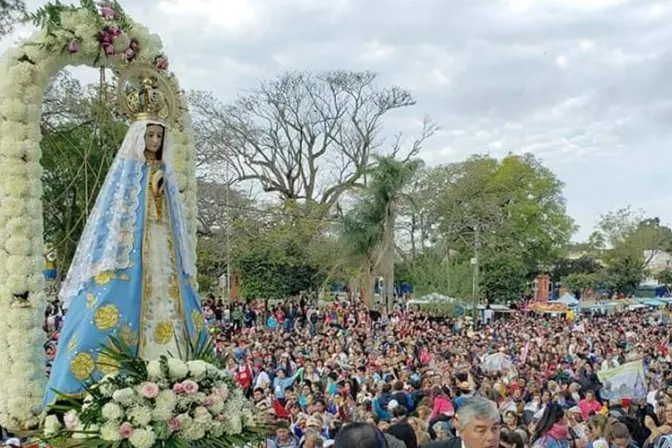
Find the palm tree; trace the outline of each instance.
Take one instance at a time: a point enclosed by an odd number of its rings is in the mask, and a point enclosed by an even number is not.
[[[378,158],[378,162],[370,171],[370,181],[361,200],[346,216],[342,235],[350,253],[361,260],[362,286],[362,298],[370,307],[371,303],[372,274],[376,270],[380,271],[384,279],[384,288],[383,295],[387,303],[394,293],[395,237],[395,229],[399,206],[407,196],[403,192],[422,166],[422,162],[418,160],[399,160],[391,156]]]

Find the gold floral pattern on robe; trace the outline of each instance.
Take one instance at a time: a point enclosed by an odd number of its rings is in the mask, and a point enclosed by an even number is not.
[[[118,309],[115,305],[106,305],[96,310],[94,319],[96,327],[101,331],[106,331],[111,329],[115,327],[119,321],[119,313]]]
[[[174,327],[172,322],[166,321],[158,324],[155,329],[154,334],[154,339],[157,344],[163,345],[167,345],[173,340],[174,336]]]
[[[75,356],[71,362],[71,371],[75,377],[79,380],[86,380],[90,378],[94,371],[96,366],[93,358],[90,354],[86,353],[80,353]]]

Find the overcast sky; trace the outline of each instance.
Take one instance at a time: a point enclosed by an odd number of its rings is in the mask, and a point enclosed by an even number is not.
[[[428,114],[443,128],[427,145],[421,156],[430,164],[458,161],[475,152],[501,156],[509,152],[533,152],[564,181],[569,212],[581,227],[578,238],[586,237],[601,213],[630,204],[672,224],[672,58],[672,1],[622,0],[120,0],[129,14],[162,36],[172,67],[184,88],[213,90],[223,101],[233,99],[239,90],[286,70],[364,69],[381,73],[381,82],[409,87],[418,100],[418,105],[386,121],[388,131],[418,132],[423,115]],[[0,51],[29,31],[24,27],[0,42]],[[29,0],[31,8],[44,2]]]

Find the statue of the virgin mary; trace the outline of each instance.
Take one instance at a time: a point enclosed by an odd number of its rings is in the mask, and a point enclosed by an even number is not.
[[[135,350],[139,358],[150,360],[169,354],[175,356],[186,353],[188,345],[206,337],[206,331],[195,286],[195,270],[181,198],[173,173],[171,140],[162,111],[166,111],[165,96],[148,75],[142,81],[135,95],[125,97],[134,119],[117,154],[87,222],[65,281],[60,292],[60,298],[68,308],[43,403],[46,407],[55,402],[58,394],[76,395],[83,391],[83,383],[115,371],[116,367],[101,351],[113,335]]]

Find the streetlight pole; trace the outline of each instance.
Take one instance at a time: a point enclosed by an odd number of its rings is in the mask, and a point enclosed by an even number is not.
[[[231,190],[229,158],[227,156],[225,169],[226,197],[226,230],[225,234],[226,254],[226,296],[227,302],[231,303],[231,269],[230,246],[231,215],[231,206],[230,202]]]
[[[471,261],[473,267],[472,282],[472,294],[474,305],[474,313],[477,313],[478,305],[479,283],[479,262],[478,253],[480,246],[480,229],[477,223],[474,228],[474,255]]]

